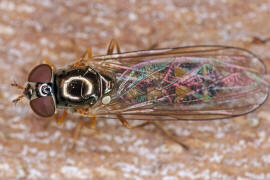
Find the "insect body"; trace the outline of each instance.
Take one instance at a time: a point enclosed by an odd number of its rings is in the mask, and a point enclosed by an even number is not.
[[[108,51],[108,55],[91,57],[91,52],[87,53],[74,64],[62,69],[54,71],[50,65],[42,64],[34,68],[29,75],[23,95],[29,98],[32,110],[37,114],[43,117],[50,117],[59,109],[68,109],[74,112],[91,118],[92,124],[96,118],[119,118],[124,125],[129,127],[127,120],[137,119],[148,120],[202,120],[226,118],[242,115],[255,110],[263,104],[269,95],[269,86],[265,84],[263,78],[266,74],[266,67],[260,59],[249,51],[238,48],[222,46],[195,46],[121,53],[117,44],[118,54],[112,54],[114,46],[111,42]]]

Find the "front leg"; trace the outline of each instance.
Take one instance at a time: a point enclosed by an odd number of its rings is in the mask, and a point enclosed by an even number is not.
[[[59,119],[59,113],[56,114],[55,117],[57,125],[62,125],[66,120],[67,112],[65,109],[63,113],[60,117]]]

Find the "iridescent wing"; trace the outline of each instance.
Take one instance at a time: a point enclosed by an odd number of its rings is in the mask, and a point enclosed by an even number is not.
[[[113,94],[111,103],[104,105],[100,103],[96,105],[94,110],[98,117],[112,117],[111,114],[121,114],[125,119],[162,120],[178,119],[181,120],[203,120],[227,118],[242,115],[252,111],[261,106],[267,99],[269,92],[269,88],[264,82],[262,78],[266,73],[266,67],[260,59],[249,51],[239,48],[220,46],[192,46],[177,48],[141,51],[94,57],[91,66],[99,72],[114,74],[115,78],[115,90]]]

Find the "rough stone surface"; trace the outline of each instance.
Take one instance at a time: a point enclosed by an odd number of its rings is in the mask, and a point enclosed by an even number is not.
[[[19,90],[9,87],[14,80],[23,85],[30,69],[41,62],[42,58],[48,58],[58,67],[71,63],[88,48],[92,47],[94,54],[105,54],[108,41],[115,37],[120,43],[122,51],[182,46],[186,45],[215,44],[231,45],[246,48],[256,53],[269,65],[270,61],[270,43],[254,39],[254,37],[265,39],[270,37],[270,0],[211,0],[207,1],[191,0],[152,0],[146,1],[140,0],[55,0],[23,0],[19,1],[1,0],[0,5],[0,155],[0,179],[106,179],[110,180],[127,179],[159,179],[166,180],[189,179],[222,179],[227,180],[270,179],[270,134],[269,101],[261,109],[247,116],[221,121],[189,122],[165,122],[164,127],[168,129],[180,140],[190,146],[190,151],[185,151],[170,141],[157,129],[151,126],[139,129],[130,130],[126,129],[116,120],[98,121],[98,131],[84,129],[78,141],[75,152],[70,152],[72,141],[72,133],[77,121],[82,118],[69,114],[67,123],[58,127],[54,121],[48,124],[46,120],[36,117],[31,111],[26,100],[15,105],[10,102],[20,94]]]

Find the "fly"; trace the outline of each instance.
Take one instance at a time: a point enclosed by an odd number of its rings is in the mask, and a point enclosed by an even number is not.
[[[249,51],[240,48],[225,46],[193,46],[121,53],[118,43],[112,39],[106,55],[102,56],[92,56],[92,52],[89,50],[73,64],[58,70],[50,63],[37,65],[29,74],[27,84],[23,87],[15,83],[12,85],[24,90],[22,95],[13,101],[16,102],[25,97],[29,99],[31,109],[38,115],[42,117],[51,117],[56,114],[57,109],[64,109],[63,115],[57,120],[58,124],[63,124],[67,111],[91,118],[90,120],[78,124],[74,137],[75,143],[81,126],[87,124],[91,127],[95,126],[96,118],[115,118],[120,120],[123,125],[129,128],[141,127],[153,123],[169,136],[174,139],[161,125],[158,121],[165,120],[207,120],[228,118],[243,115],[253,111],[260,107],[266,100],[269,94],[269,88],[263,77],[267,75],[266,67],[261,59]],[[136,126],[130,126],[127,120],[146,120],[146,122]],[[184,149],[188,147],[180,142]],[[112,53],[116,47],[117,53]]]

